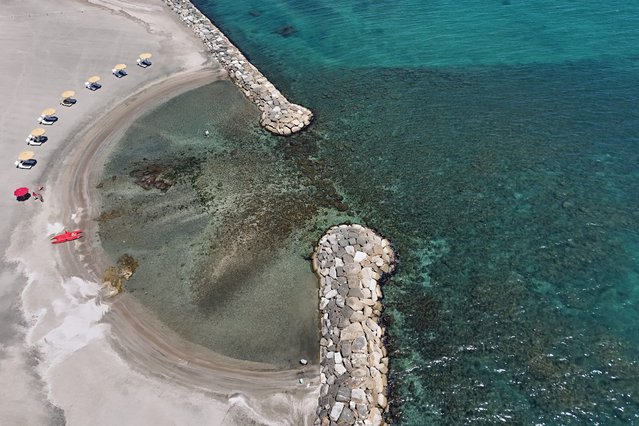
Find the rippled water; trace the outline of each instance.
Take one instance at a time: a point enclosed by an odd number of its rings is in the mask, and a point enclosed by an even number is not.
[[[217,284],[195,285],[178,294],[209,322],[251,305],[281,286],[290,299],[285,308],[293,325],[294,305],[312,301],[299,295],[314,285],[301,259],[328,223],[348,217],[375,227],[394,242],[402,259],[398,274],[385,289],[393,352],[391,368],[394,414],[406,425],[477,423],[575,424],[580,423],[618,424],[639,422],[638,308],[639,304],[639,113],[635,107],[639,98],[639,4],[631,2],[558,1],[432,2],[292,1],[259,2],[245,0],[196,2],[290,98],[315,110],[318,120],[307,133],[281,140],[257,130],[250,106],[234,117],[221,107],[209,128],[220,129],[205,163],[181,172],[191,182],[214,175],[228,192],[213,194],[227,208],[210,215],[208,190],[193,184],[192,221],[207,222],[218,248],[233,240],[220,230],[239,220],[232,234],[245,230],[250,216],[262,224],[248,233],[262,249],[281,250],[281,258],[301,260],[277,269],[279,275],[259,274],[235,275],[242,302],[215,317]],[[180,106],[191,128],[215,115],[196,115],[208,98],[189,93]],[[243,337],[234,353],[253,341],[248,358],[275,348]],[[311,353],[313,318],[303,307],[305,325],[287,334],[305,333]],[[251,296],[254,288],[241,282],[269,282],[259,298]],[[184,141],[183,130],[169,126],[165,139]],[[233,337],[220,335],[202,340],[214,346]],[[168,294],[155,308],[161,311],[176,295]],[[263,260],[250,270],[268,271]],[[295,356],[275,351],[273,359]],[[277,333],[277,323],[264,333]],[[261,318],[277,318],[276,310]]]

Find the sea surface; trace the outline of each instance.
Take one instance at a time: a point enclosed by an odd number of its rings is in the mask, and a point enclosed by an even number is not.
[[[377,229],[392,241],[400,257],[398,273],[384,288],[391,352],[390,379],[394,422],[404,425],[472,424],[639,424],[639,38],[639,1],[479,0],[314,1],[200,0],[194,1],[289,99],[311,108],[318,118],[308,131],[290,138],[276,138],[257,128],[257,111],[226,81],[180,96],[139,120],[123,139],[106,168],[102,186],[104,206],[100,230],[107,251],[115,257],[127,252],[141,263],[127,287],[170,326],[190,339],[228,355],[286,366],[302,357],[317,358],[316,283],[307,258],[326,226],[348,219]],[[160,176],[172,185],[167,191],[142,189],[131,176],[145,172]]]

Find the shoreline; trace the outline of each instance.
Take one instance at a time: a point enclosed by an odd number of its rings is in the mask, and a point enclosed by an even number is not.
[[[129,366],[141,374],[153,376],[165,382],[169,377],[171,384],[203,392],[226,406],[229,392],[248,407],[242,415],[247,416],[249,411],[257,413],[269,411],[269,406],[286,400],[289,408],[300,407],[288,413],[279,413],[280,418],[287,418],[293,424],[306,413],[313,413],[317,397],[313,391],[319,384],[319,367],[315,365],[289,370],[280,370],[270,365],[229,358],[187,341],[165,326],[146,308],[131,295],[124,293],[102,300],[104,289],[100,288],[96,301],[108,305],[108,312],[100,321],[109,326],[111,332],[104,337]],[[90,125],[77,135],[78,143],[69,148],[69,152],[60,151],[64,158],[62,172],[50,174],[47,187],[57,188],[48,196],[56,202],[46,205],[58,215],[76,217],[78,223],[83,223],[89,244],[83,244],[76,251],[64,250],[60,255],[64,273],[72,272],[67,277],[84,276],[90,271],[90,280],[99,284],[103,272],[112,262],[101,248],[96,232],[98,224],[94,220],[99,211],[99,198],[95,185],[100,179],[103,164],[112,148],[135,120],[150,110],[183,93],[225,78],[224,72],[202,69],[166,78],[133,94],[102,116],[99,125]],[[309,387],[299,385],[299,378],[304,378]],[[267,420],[266,416],[256,415],[253,420]]]
[[[95,186],[102,173],[101,165],[108,156],[110,150],[136,119],[150,110],[183,93],[224,78],[223,74],[213,73],[206,69],[172,77],[128,97],[124,109],[116,108],[103,116],[101,125],[91,127],[79,137],[82,141],[67,158],[70,168],[80,165],[72,174],[66,172],[51,178],[59,183],[58,188],[71,188],[71,191],[59,191],[55,197],[63,207],[68,204],[72,199],[83,199],[80,203],[76,203],[76,209],[82,209],[81,214],[89,219],[87,225],[88,235],[94,234],[98,224],[91,219],[97,216],[99,211],[99,196]],[[280,374],[295,381],[300,377],[298,368],[290,371],[280,370],[271,365],[229,358],[187,341],[170,331],[131,295],[126,292],[107,298],[111,307],[111,315],[104,319],[114,326],[137,333],[139,338],[154,342],[154,351],[166,353],[167,361],[186,360],[192,350],[199,353],[202,358],[192,360],[194,364],[208,365],[205,356],[214,356],[216,362],[223,361],[235,368],[239,365],[248,370],[270,372],[264,376],[275,376]],[[111,260],[101,248],[98,237],[94,237],[84,256],[95,256],[87,263],[85,258],[81,261],[70,251],[64,253],[65,263],[75,264],[79,272],[86,269],[87,264],[93,266],[92,278],[100,281],[102,272],[111,264]],[[156,337],[165,332],[173,335],[168,338],[173,342],[182,341],[172,347]],[[75,209],[60,207],[63,214],[72,215]],[[85,159],[88,153],[90,161],[80,161],[80,157]],[[161,333],[150,333],[149,329],[158,332],[162,328]],[[134,338],[129,343],[139,345]],[[180,351],[180,346],[184,346],[188,351]],[[270,389],[272,385],[265,384]],[[126,334],[128,338],[133,336]]]
[[[145,0],[135,5],[106,0],[86,4],[71,0],[62,0],[56,4],[56,20],[68,20],[71,27],[91,27],[91,39],[86,43],[70,37],[66,44],[54,45],[49,55],[70,71],[47,78],[39,66],[28,66],[17,78],[30,83],[7,90],[15,100],[2,107],[0,125],[13,147],[35,123],[30,121],[41,109],[41,100],[55,100],[55,93],[72,87],[96,71],[105,74],[104,87],[95,93],[78,90],[78,104],[60,111],[60,121],[46,131],[52,138],[41,147],[36,147],[39,163],[33,171],[11,170],[0,171],[6,193],[12,186],[25,184],[36,189],[46,178],[45,204],[2,200],[5,221],[3,231],[15,230],[2,250],[11,269],[2,274],[0,292],[13,298],[0,307],[5,317],[10,318],[11,338],[1,350],[10,356],[0,360],[0,379],[16,386],[1,390],[0,414],[14,424],[43,424],[55,418],[68,424],[111,424],[145,416],[143,420],[156,424],[244,424],[248,421],[272,423],[312,424],[317,399],[319,366],[280,372],[267,365],[234,360],[184,341],[165,327],[129,295],[121,295],[105,304],[101,288],[102,267],[111,262],[97,244],[95,178],[111,143],[118,139],[138,114],[178,94],[223,77],[224,73],[205,53],[201,41],[191,35],[159,0]],[[33,0],[11,1],[14,9],[21,7],[25,12],[2,18],[8,21],[5,30],[18,50],[48,31],[52,40],[65,28],[47,17],[46,9]],[[120,81],[108,75],[109,65],[147,50],[155,51],[158,59],[148,70],[132,69],[130,75]],[[85,228],[85,238],[67,245],[51,246],[46,235],[77,226]],[[132,44],[109,43],[107,49],[92,49],[115,26]],[[81,62],[70,60],[56,48],[87,57]],[[22,37],[25,21],[35,19],[39,25]],[[37,52],[27,60],[38,63]],[[305,387],[298,383],[301,377],[309,382]],[[43,12],[32,17],[29,12],[36,10]],[[13,309],[22,305],[22,313]]]

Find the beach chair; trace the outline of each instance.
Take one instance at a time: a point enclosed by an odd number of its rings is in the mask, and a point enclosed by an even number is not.
[[[121,78],[127,75],[126,69],[126,65],[124,64],[117,64],[112,70],[113,75],[117,77],[117,78]]]
[[[152,63],[149,59],[153,56],[149,53],[142,53],[137,60],[137,65],[143,68],[145,68],[151,65],[152,65]]]
[[[91,76],[85,83],[85,87],[91,91],[95,91],[101,88],[103,86],[97,82],[101,80],[99,76]]]

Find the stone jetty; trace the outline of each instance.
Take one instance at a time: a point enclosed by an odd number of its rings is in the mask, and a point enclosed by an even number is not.
[[[260,125],[273,134],[287,136],[300,131],[309,125],[313,119],[313,113],[305,107],[289,102],[272,83],[267,80],[256,67],[251,64],[243,55],[215,25],[193,5],[187,0],[164,0],[168,7],[179,15],[181,19],[203,42],[216,59],[226,70],[230,78],[243,92],[248,99],[255,103],[261,112]]]
[[[389,241],[363,226],[355,225],[340,225],[330,228],[320,240],[313,255],[313,267],[320,279],[320,302],[321,324],[320,356],[321,386],[316,425],[385,425],[383,413],[388,410],[387,387],[388,356],[383,341],[385,330],[378,322],[382,311],[380,279],[394,271],[395,256]]]

